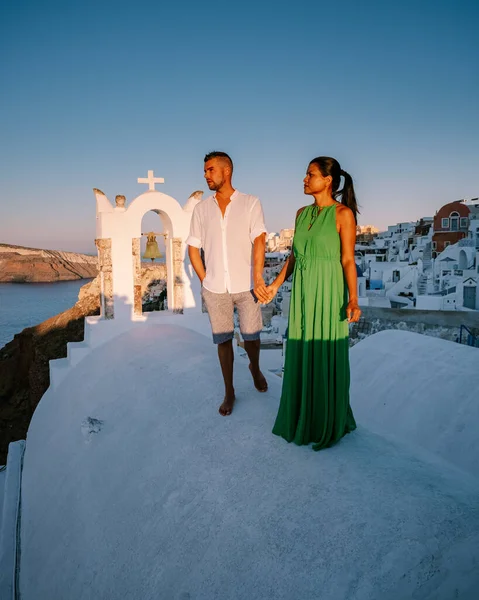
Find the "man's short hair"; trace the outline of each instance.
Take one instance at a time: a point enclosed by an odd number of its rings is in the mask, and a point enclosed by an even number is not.
[[[220,158],[225,160],[230,168],[232,172],[233,170],[233,162],[231,158],[227,153],[219,151],[213,151],[208,153],[207,153],[204,158],[205,163],[210,160],[214,158]]]

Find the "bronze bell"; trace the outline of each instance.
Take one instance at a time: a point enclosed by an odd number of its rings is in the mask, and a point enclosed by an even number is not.
[[[161,258],[162,255],[159,249],[158,244],[156,240],[156,236],[151,232],[146,234],[147,236],[147,240],[146,249],[143,258],[150,258],[152,262],[157,258]]]

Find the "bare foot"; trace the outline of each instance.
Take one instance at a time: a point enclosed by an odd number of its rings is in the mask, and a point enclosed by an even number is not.
[[[260,370],[258,370],[255,374],[253,371],[252,366],[253,365],[249,364],[249,368],[252,374],[255,387],[258,391],[263,393],[267,391],[268,389],[268,385],[266,380],[264,376]]]
[[[232,412],[235,401],[235,397],[234,393],[230,395],[226,394],[222,404],[219,408],[219,413],[223,416],[227,416],[231,414]]]

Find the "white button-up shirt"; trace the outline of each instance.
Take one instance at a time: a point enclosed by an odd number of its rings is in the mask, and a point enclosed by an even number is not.
[[[237,293],[248,291],[253,288],[252,277],[253,273],[253,243],[258,236],[266,232],[262,207],[257,197],[239,192],[236,189],[232,195],[223,217],[215,196],[210,196],[195,206],[193,213],[190,228],[190,234],[186,241],[188,245],[198,248],[203,248],[205,256],[206,275],[203,284],[206,289],[214,293]]]

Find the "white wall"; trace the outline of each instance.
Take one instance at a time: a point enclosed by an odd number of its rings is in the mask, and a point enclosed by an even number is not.
[[[401,277],[399,281],[388,286],[386,293],[387,296],[394,295],[399,295],[402,293],[412,293],[415,297],[417,294],[417,286],[418,266],[410,266],[406,269],[400,269],[401,273]]]
[[[370,280],[381,280],[383,283],[383,287],[387,290],[394,286],[393,277],[393,271],[399,271],[400,278],[402,278],[406,272],[410,270],[411,268],[408,262],[379,262],[371,261],[370,265],[371,269],[370,271],[367,263],[364,273]],[[367,257],[366,262],[368,263],[370,257]]]
[[[443,305],[442,296],[420,295],[422,296],[417,296],[416,301],[416,309],[425,310],[443,310]]]
[[[365,298],[367,294],[366,293],[366,278],[364,277],[357,277],[357,286],[358,298]]]

